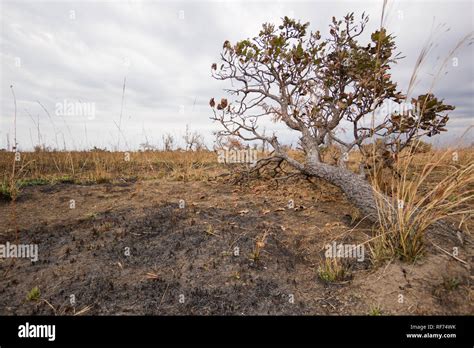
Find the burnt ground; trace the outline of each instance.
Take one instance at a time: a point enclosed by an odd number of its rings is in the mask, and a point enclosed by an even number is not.
[[[67,184],[28,187],[23,189],[17,203],[0,202],[0,244],[16,241],[16,227],[20,244],[39,244],[39,259],[36,263],[23,259],[0,259],[0,315],[70,315],[77,314],[100,315],[162,315],[222,314],[245,315],[287,314],[291,315],[374,314],[472,314],[472,290],[470,286],[469,267],[438,250],[429,247],[424,258],[412,265],[396,261],[377,267],[372,266],[368,255],[363,262],[349,261],[350,274],[343,281],[329,283],[319,279],[317,270],[324,255],[324,245],[334,240],[352,245],[370,239],[371,226],[363,221],[352,221],[352,208],[337,189],[320,182],[313,184],[298,182],[276,187],[272,184],[255,182],[245,187],[233,186],[221,181],[178,182],[152,180],[86,186]],[[27,300],[27,294],[36,286],[41,294],[39,300]],[[466,246],[459,246],[459,257],[468,261],[470,251]],[[256,245],[265,235],[264,246],[258,258],[254,258]],[[289,199],[294,199],[294,208],[288,208]],[[70,199],[75,199],[75,209],[70,208]],[[180,209],[179,200],[185,200],[185,207]],[[76,300],[74,305],[69,302],[72,294]]]

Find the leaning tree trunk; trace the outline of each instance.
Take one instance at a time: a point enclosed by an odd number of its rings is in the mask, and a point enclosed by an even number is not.
[[[361,176],[343,167],[339,167],[327,164],[314,159],[309,161],[307,165],[302,165],[301,163],[294,160],[290,156],[285,156],[285,160],[293,167],[306,175],[322,179],[340,188],[345,194],[350,203],[351,203],[365,216],[372,220],[376,220],[378,215],[377,212],[377,206],[375,198],[375,192],[371,184]]]
[[[375,195],[382,195],[378,201],[387,204],[391,204],[392,198],[383,195],[383,193],[377,193],[369,182],[363,177],[345,168],[331,165],[318,161],[310,161],[309,164],[304,165],[285,155],[285,160],[296,169],[309,176],[320,178],[334,185],[343,191],[349,202],[355,206],[359,211],[371,221],[377,223],[378,221],[378,209]],[[426,232],[446,238],[455,243],[459,241],[463,242],[463,237],[460,230],[448,223],[443,221],[438,221],[427,228]],[[397,208],[391,205],[387,207],[395,212]]]
[[[373,221],[377,219],[377,205],[375,197],[375,192],[371,184],[367,180],[345,168],[333,166],[323,163],[318,163],[318,164],[305,167],[305,173],[311,176],[320,178],[336,186],[342,190],[350,203],[354,205],[360,211],[362,215],[366,216]]]

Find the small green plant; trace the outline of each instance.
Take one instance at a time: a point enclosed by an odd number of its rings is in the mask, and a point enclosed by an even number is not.
[[[368,313],[368,315],[373,316],[378,316],[382,315],[382,308],[381,310],[380,306],[374,306],[376,307],[372,307]]]
[[[318,270],[318,274],[319,278],[326,282],[335,282],[343,280],[347,277],[348,273],[348,269],[343,263],[342,261],[338,260],[338,258],[325,258],[323,263],[319,266]]]
[[[68,175],[65,175],[58,178],[57,177],[57,182],[67,184],[73,184],[75,182],[73,177],[72,177]]]
[[[38,301],[40,298],[41,292],[40,294],[40,290],[36,285],[35,287],[31,289],[27,295],[27,300],[30,301]]]
[[[461,283],[461,281],[457,278],[445,278],[442,284],[445,289],[449,291],[452,291],[457,289]]]
[[[33,186],[46,185],[50,183],[48,180],[39,178],[35,178],[37,179],[18,180],[17,185],[20,188],[31,186]]]
[[[12,201],[12,193],[9,186],[6,182],[2,182],[1,186],[0,187],[0,200]]]

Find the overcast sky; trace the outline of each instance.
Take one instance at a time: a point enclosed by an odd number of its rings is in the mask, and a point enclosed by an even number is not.
[[[352,11],[359,17],[364,10],[370,17],[367,36],[380,24],[381,1],[165,1],[1,1],[1,79],[0,148],[6,148],[8,133],[12,145],[14,130],[14,101],[10,85],[14,86],[17,103],[17,137],[20,149],[26,150],[38,143],[37,124],[39,119],[41,142],[53,147],[79,149],[95,146],[113,149],[118,143],[124,77],[126,82],[121,124],[120,149],[135,149],[147,138],[150,143],[161,146],[161,134],[170,133],[179,139],[187,126],[205,136],[208,146],[213,142],[212,130],[220,128],[210,120],[211,113],[208,104],[210,97],[222,97],[225,85],[210,78],[210,65],[216,61],[225,40],[235,41],[257,35],[263,22],[277,23],[284,15],[311,22],[310,28],[325,33],[333,15],[340,17]],[[416,92],[423,93],[430,85],[441,63],[460,39],[473,31],[473,1],[391,1],[387,23],[388,30],[397,36],[398,49],[406,58],[393,69],[392,77],[405,90],[421,49],[435,26],[445,24],[443,28],[435,32],[435,44],[428,62],[423,66]],[[450,120],[449,131],[437,140],[440,145],[454,142],[466,128],[474,124],[474,45],[460,49],[449,61],[434,89],[435,94],[457,107]],[[283,141],[296,143],[296,139],[289,132],[277,126]],[[471,131],[464,143],[473,142]]]

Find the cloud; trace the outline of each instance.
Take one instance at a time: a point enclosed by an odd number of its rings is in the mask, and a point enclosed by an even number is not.
[[[114,1],[58,2],[2,1],[1,70],[0,148],[6,146],[6,134],[12,141],[14,106],[10,85],[14,86],[17,102],[17,135],[21,148],[30,148],[37,140],[29,137],[35,126],[31,117],[40,119],[41,131],[48,144],[56,147],[56,136],[70,147],[115,146],[119,135],[116,125],[120,117],[124,77],[126,81],[122,118],[122,130],[131,148],[136,148],[144,139],[144,132],[152,142],[159,142],[162,134],[169,132],[179,137],[187,124],[204,135],[209,144],[213,140],[212,131],[219,128],[208,119],[211,115],[207,103],[211,96],[222,96],[225,85],[210,78],[210,65],[218,59],[224,40],[235,41],[256,35],[264,22],[278,22],[285,14],[311,23],[311,28],[326,32],[332,15],[339,17],[352,10],[359,16],[364,10],[371,18],[367,35],[379,25],[381,3],[376,1],[228,1],[176,2],[150,1]],[[452,30],[436,34],[432,55],[420,73],[420,81],[416,93],[428,88],[440,64],[461,37],[472,30],[472,1],[399,1],[390,6],[386,26],[397,36],[398,48],[407,58],[394,68],[393,76],[402,88],[406,88],[419,52],[433,29],[433,23],[446,23]],[[457,107],[451,118],[450,132],[442,137],[447,141],[459,135],[463,128],[471,124],[474,105],[473,66],[469,63],[474,60],[473,45],[455,54],[456,67],[451,59],[434,89],[435,93]],[[95,117],[91,120],[83,115],[61,116],[55,114],[57,103],[88,103],[95,107]],[[283,140],[296,143],[293,133],[280,128]],[[44,105],[51,115],[50,120],[37,101]],[[265,122],[267,129],[276,126]]]

